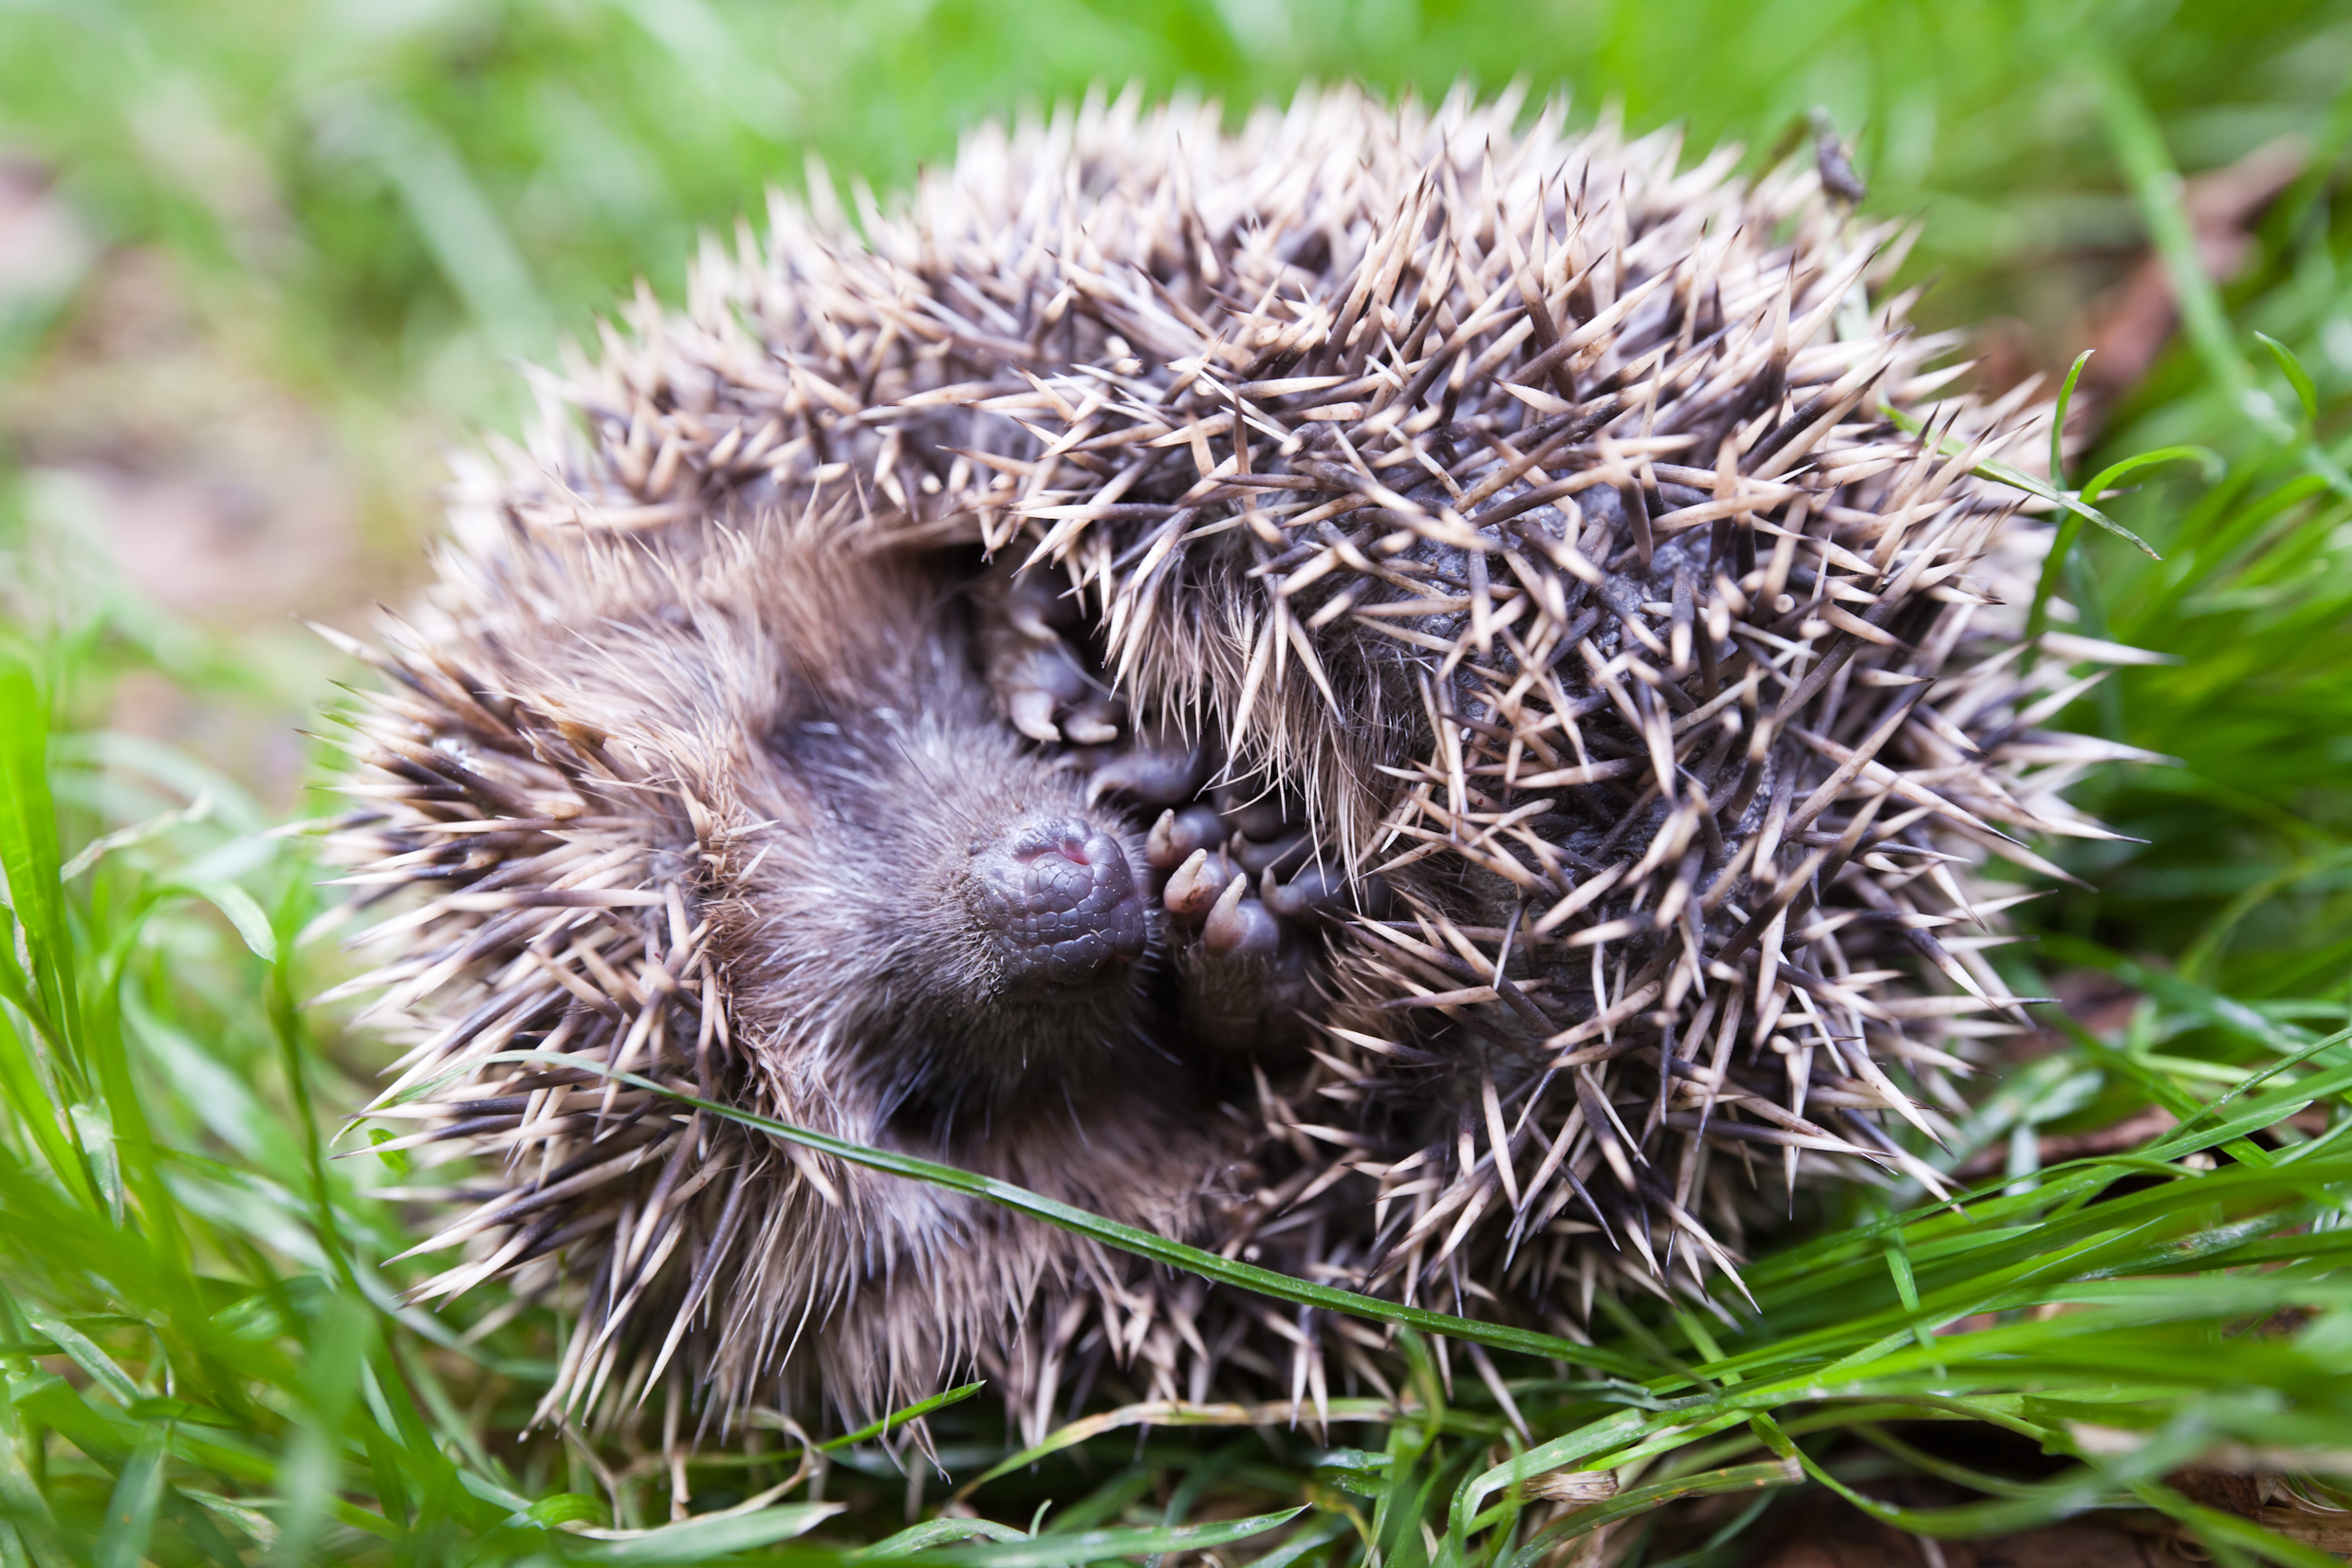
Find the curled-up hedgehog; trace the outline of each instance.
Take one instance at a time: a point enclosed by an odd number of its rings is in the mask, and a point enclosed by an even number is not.
[[[1243,1388],[1306,1402],[1390,1385],[1382,1335],[1150,1267],[980,1201],[842,1162],[605,1076],[616,1070],[788,1123],[975,1170],[1148,1229],[1324,1282],[1577,1337],[1598,1291],[1658,1294],[1727,1314],[1750,1232],[1810,1179],[1941,1184],[1928,1160],[1976,1042],[2023,1016],[1983,950],[1998,939],[1971,869],[1988,855],[2048,872],[2022,837],[2095,833],[2055,793],[2112,747],[2042,729],[2106,645],[2020,636],[2016,584],[2046,535],[1985,468],[2046,414],[1934,397],[1959,372],[1882,290],[1900,235],[1861,224],[1826,160],[1738,179],[1731,151],[1683,167],[1680,145],[1456,96],[1434,112],[1334,91],[1223,129],[1213,107],[1102,104],[972,138],[898,205],[774,202],[769,236],[705,249],[681,312],[640,294],[591,357],[539,375],[541,435],[462,472],[435,591],[372,657],[386,679],[356,724],[360,807],[336,826],[362,902],[417,891],[368,930],[382,1018],[408,1046],[378,1115],[423,1159],[464,1158],[428,1300],[491,1282],[563,1304],[568,1334],[542,1417],[614,1420],[656,1395],[716,1431],[756,1404],[864,1419],[977,1370],[1032,1434],[1093,1394],[1186,1399]]]

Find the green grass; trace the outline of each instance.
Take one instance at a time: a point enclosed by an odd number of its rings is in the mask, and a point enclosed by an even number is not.
[[[811,149],[888,187],[978,115],[1127,78],[1248,100],[1308,75],[1574,84],[1581,103],[1768,145],[1816,102],[1858,133],[1880,209],[1921,212],[1935,318],[2020,317],[2060,368],[2074,310],[2153,235],[2187,287],[2189,329],[2121,405],[2077,483],[2126,453],[2194,445],[2214,458],[2140,470],[2101,506],[2163,555],[2088,534],[2052,580],[2061,618],[2177,661],[2125,671],[2062,718],[2179,762],[2102,769],[2077,798],[2138,841],[2079,847],[2020,965],[2108,971],[2137,998],[2123,1021],[2001,1075],[1950,1158],[2001,1150],[2001,1173],[1949,1208],[1859,1192],[1754,1263],[1736,1329],[1640,1301],[1602,1306],[1589,1350],[1486,1332],[1515,1422],[1439,1319],[1400,1329],[1404,1408],[1338,1400],[1329,1431],[1199,1411],[1104,1418],[1017,1453],[985,1391],[928,1413],[938,1457],[981,1517],[944,1513],[948,1482],[910,1490],[892,1432],[847,1433],[813,1450],[771,1429],[705,1449],[690,1476],[696,1509],[748,1511],[675,1525],[656,1425],[610,1442],[518,1434],[549,1374],[555,1324],[484,1299],[438,1316],[398,1308],[405,1216],[369,1192],[407,1177],[398,1154],[327,1158],[340,1113],[364,1099],[378,1053],[299,1005],[334,976],[331,945],[299,941],[322,895],[246,779],[104,728],[122,683],[163,672],[200,701],[263,712],[324,673],[234,628],[191,631],[128,597],[0,470],[0,1564],[694,1562],[744,1555],[1010,1567],[1202,1552],[1275,1568],[1528,1568],[1611,1521],[1645,1568],[1734,1563],[1802,1487],[1839,1488],[1921,1535],[1975,1535],[2111,1505],[2169,1514],[2223,1563],[2333,1560],[2187,1501],[2165,1478],[2237,1444],[2338,1478],[2352,1440],[2352,217],[2335,212],[2352,19],[2342,8],[2215,6],[1386,5],[736,7],[678,0],[406,9],[231,3],[13,9],[0,23],[0,131],[42,156],[103,240],[169,256],[207,330],[231,334],[356,444],[511,412],[504,352],[543,353],[640,271],[674,292],[696,226],[722,226]],[[2248,269],[2217,290],[2189,267],[2176,182],[2293,129],[2323,153],[2270,213]],[[37,391],[74,347],[83,295],[4,301],[0,372]],[[2179,1119],[2133,1152],[2038,1168],[2038,1135],[2107,1127],[2154,1106]],[[1552,1523],[1529,1477],[1612,1471],[1618,1495]],[[1939,1500],[1898,1510],[1866,1500],[1901,1473]],[[1232,1268],[1157,1243],[1153,1256],[1212,1274]],[[426,526],[408,478],[380,500]],[[1304,1282],[1270,1282],[1292,1299],[1350,1310]]]

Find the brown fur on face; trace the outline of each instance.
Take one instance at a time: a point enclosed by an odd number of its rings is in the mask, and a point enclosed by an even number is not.
[[[962,606],[935,559],[842,546],[838,530],[806,517],[652,542],[509,538],[469,556],[415,651],[420,667],[463,688],[474,730],[417,749],[505,801],[535,795],[538,856],[509,852],[506,876],[473,882],[477,903],[517,884],[632,881],[648,871],[687,891],[642,921],[653,932],[643,974],[689,1013],[703,1092],[846,1139],[938,1157],[1164,1232],[1189,1229],[1202,1185],[1220,1166],[1207,1092],[1152,992],[1167,983],[1153,914],[1131,890],[1121,929],[1060,944],[1102,950],[1040,959],[1008,941],[996,872],[1006,856],[1091,852],[1096,882],[1139,890],[1145,877],[1136,826],[1007,728],[981,685]],[[551,1266],[560,1241],[570,1269],[642,1282],[592,1296],[565,1392],[593,1399],[617,1354],[661,1346],[640,1375],[689,1374],[732,1412],[785,1360],[855,1411],[975,1360],[1020,1383],[1021,1320],[1041,1285],[1100,1264],[1083,1246],[976,1201],[790,1152],[708,1118],[639,1106],[616,1136],[581,1113],[601,1093],[526,1074],[542,1116],[581,1116],[580,1136],[543,1141],[545,1166],[579,1195],[494,1225],[492,1259]],[[632,905],[586,915],[562,906],[466,938],[551,972],[570,956],[635,947]],[[615,1066],[642,1065],[663,1023],[625,1030],[559,986],[523,1007],[499,1043],[576,1048],[583,1030],[613,1035]],[[649,1253],[683,1249],[694,1269],[662,1271]],[[418,1070],[443,1059],[429,1040]]]
[[[865,1096],[883,1124],[929,1130],[944,1150],[969,1143],[958,1125],[1027,1116],[1041,1097],[1060,1117],[1105,1079],[1169,1060],[1144,1017],[1155,917],[1145,904],[1139,835],[1116,809],[1089,804],[1081,782],[1021,741],[994,714],[941,584],[906,557],[794,549],[763,563],[775,594],[747,608],[787,661],[777,675],[773,711],[753,717],[734,777],[739,801],[760,822],[744,842],[752,861],[728,893],[742,911],[727,929],[725,958],[748,1040],[778,1042],[754,1054],[793,1077],[796,1092]],[[1047,864],[1082,889],[1041,916]],[[855,645],[833,645],[843,633],[815,621],[856,619]],[[1039,932],[1040,917],[1065,929]]]

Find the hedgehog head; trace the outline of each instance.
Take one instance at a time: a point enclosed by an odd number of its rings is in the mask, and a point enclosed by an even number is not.
[[[995,717],[975,677],[950,650],[899,706],[877,703],[870,688],[857,710],[826,704],[779,718],[742,793],[763,821],[746,845],[758,859],[730,889],[742,911],[729,941],[738,1004],[787,1054],[807,1058],[809,1042],[826,1042],[806,1068],[815,1082],[855,1079],[885,1113],[950,1116],[961,1106],[979,1113],[1045,1082],[1058,1104],[1064,1084],[1117,1069],[1121,1057],[1148,1046],[1140,1014],[1157,923],[1139,838],[1120,814],[1089,802],[1082,780],[1042,758]],[[911,641],[938,634],[917,619],[903,626]]]

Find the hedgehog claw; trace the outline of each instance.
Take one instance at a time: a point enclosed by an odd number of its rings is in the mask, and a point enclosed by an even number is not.
[[[1296,824],[1290,810],[1290,803],[1276,790],[1225,783],[1213,791],[1213,802],[1230,825],[1247,838],[1256,839],[1276,839]]]
[[[1273,1052],[1294,1045],[1301,1037],[1301,1012],[1313,1005],[1316,993],[1305,950],[1257,899],[1235,897],[1221,927],[1223,934],[1240,933],[1233,946],[1220,952],[1206,935],[1188,951],[1180,969],[1186,985],[1184,1016],[1195,1037],[1219,1051]]]
[[[1229,885],[1238,880],[1234,868],[1225,855],[1203,848],[1195,850],[1171,876],[1163,895],[1163,905],[1171,914],[1190,920],[1205,919]]]
[[[1338,873],[1322,867],[1307,867],[1287,883],[1277,884],[1273,868],[1264,871],[1259,897],[1267,909],[1279,918],[1299,923],[1322,919],[1342,907],[1347,896],[1347,883]]]
[[[1148,804],[1176,805],[1193,799],[1199,789],[1212,761],[1207,746],[1197,743],[1188,745],[1171,735],[1165,725],[1134,727],[1132,744],[1102,765],[1094,773],[1091,788],[1097,792],[1118,791]],[[1221,840],[1225,833],[1220,825],[1215,836]]]
[[[1233,848],[1233,858],[1245,872],[1255,875],[1290,869],[1303,862],[1313,844],[1305,832],[1296,832],[1277,839],[1264,839],[1245,836]]]
[[[1075,607],[1039,580],[1018,575],[1000,563],[975,583],[979,652],[989,684],[1013,726],[1028,738],[1050,744],[1067,738],[1081,745],[1102,744],[1118,738],[1118,705],[1105,696],[1056,626],[1074,621]],[[1056,726],[1055,715],[1066,711],[1070,715],[1065,726]]]
[[[1259,956],[1270,957],[1281,948],[1285,926],[1260,900],[1249,897],[1247,878],[1236,876],[1225,889],[1204,925],[1202,940],[1209,952],[1222,958]]]
[[[1081,746],[1102,746],[1117,740],[1120,733],[1116,705],[1100,698],[1079,704],[1060,725],[1068,741]]]
[[[1196,853],[1218,847],[1227,836],[1221,820],[1210,807],[1191,806],[1180,811],[1173,807],[1163,812],[1151,830],[1146,846],[1147,862],[1157,871],[1171,872],[1181,866]]]
[[[1008,700],[1009,716],[1015,729],[1031,739],[1046,743],[1058,742],[1062,736],[1052,718],[1057,704],[1051,692],[1034,689],[1012,692]]]

